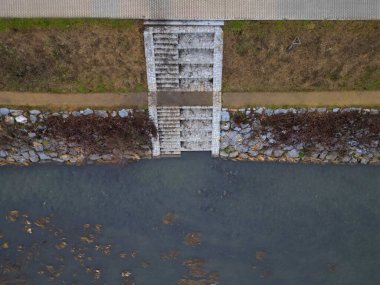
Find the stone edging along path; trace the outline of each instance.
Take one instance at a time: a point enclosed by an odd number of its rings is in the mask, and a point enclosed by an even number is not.
[[[260,107],[262,108],[222,109],[221,139],[220,146],[220,156],[226,159],[260,161],[278,161],[311,163],[380,164],[380,113],[378,109],[347,108],[329,108],[273,109]]]
[[[126,149],[117,148],[117,145],[113,148],[101,151],[95,151],[89,152],[86,148],[86,144],[68,140],[64,137],[55,137],[45,133],[48,117],[58,117],[64,119],[71,117],[86,117],[91,120],[90,115],[93,118],[110,118],[125,119],[137,112],[142,113],[142,116],[148,117],[147,111],[141,110],[124,109],[111,111],[86,109],[78,111],[48,112],[37,110],[18,110],[7,108],[0,108],[0,165],[28,165],[32,163],[43,162],[53,162],[77,165],[87,163],[117,163],[125,161],[136,161],[142,158],[151,158],[151,147],[149,143],[142,145],[136,142],[136,146]]]

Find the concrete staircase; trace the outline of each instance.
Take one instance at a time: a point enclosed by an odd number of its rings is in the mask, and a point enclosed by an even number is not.
[[[212,128],[213,112],[212,107],[207,107],[189,106],[187,107],[182,107],[180,121],[181,119],[181,151],[210,151],[212,143]]]
[[[212,143],[212,130],[213,112],[212,107],[184,106],[182,107],[157,107],[158,128],[159,134],[160,154],[166,156],[180,155],[182,151],[210,151]]]
[[[181,143],[180,138],[181,134],[180,115],[180,107],[157,107],[158,129],[160,147],[160,151],[161,155],[169,156],[172,155],[181,155]]]
[[[221,64],[222,32],[220,26],[224,23],[221,21],[145,21],[146,29],[144,34],[146,54],[148,65],[148,83],[150,92],[171,91],[192,91],[205,92],[220,91],[221,69]]]
[[[149,112],[158,128],[158,139],[153,140],[153,156],[163,155],[167,156],[180,155],[182,151],[211,151],[215,156],[219,154],[220,120],[220,114],[221,104],[220,100],[222,65],[222,52],[223,44],[221,27],[224,21],[146,21],[144,36],[147,65],[147,73],[149,94]],[[170,106],[157,106],[157,92],[213,92],[215,98],[213,106],[180,106],[176,107]]]

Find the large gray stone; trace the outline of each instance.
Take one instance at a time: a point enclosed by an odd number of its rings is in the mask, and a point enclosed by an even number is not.
[[[8,156],[8,152],[4,150],[0,150],[0,158],[4,158]]]
[[[32,110],[28,112],[31,114],[29,115],[33,115],[36,116],[42,113],[40,112],[42,111],[36,110]]]
[[[71,115],[75,117],[77,117],[81,116],[81,113],[77,111],[73,111],[72,113],[71,111]]]
[[[19,123],[24,124],[28,122],[26,121],[28,121],[26,117],[22,115],[18,116],[15,118],[15,119],[17,123]]]
[[[129,113],[129,111],[125,109],[121,109],[123,110],[118,111],[118,115],[122,118],[128,117]]]
[[[327,155],[326,155],[325,159],[330,160],[328,161],[332,161],[336,160],[337,156],[338,158],[338,154],[336,152],[332,152],[330,153]]]
[[[249,150],[248,153],[250,156],[255,157],[259,154],[259,152],[254,150]]]
[[[222,111],[221,114],[221,121],[224,122],[230,121],[230,115],[228,111]]]
[[[101,159],[101,156],[98,154],[91,154],[89,157],[89,158],[91,161],[95,161]]]
[[[269,116],[273,115],[274,111],[271,109],[266,109],[265,111],[265,115]]]
[[[287,153],[287,156],[290,158],[298,158],[299,156],[299,151],[297,149],[293,149]]]
[[[114,156],[111,154],[105,154],[101,156],[101,159],[105,161],[109,161],[113,160]]]
[[[96,115],[103,118],[107,118],[108,116],[108,115],[107,111],[101,110],[95,110],[95,115]]]
[[[230,158],[234,158],[238,157],[239,153],[238,151],[233,151],[235,152],[231,152],[229,155]]]
[[[221,130],[226,131],[228,131],[230,128],[230,123],[229,122],[225,122],[221,124]]]
[[[94,111],[91,109],[88,108],[80,112],[83,114],[84,116],[85,114],[85,116],[94,114]]]
[[[265,109],[261,107],[259,108],[256,110],[255,109],[255,113],[259,114],[263,114],[264,110]]]
[[[32,156],[30,156],[29,160],[34,163],[38,162],[39,161],[39,157],[36,155]]]
[[[5,116],[9,114],[10,112],[11,111],[7,108],[0,108],[0,116]]]
[[[228,158],[229,154],[226,152],[222,150],[221,152],[220,150],[220,157],[223,158]]]
[[[277,158],[282,156],[284,152],[283,150],[277,150],[279,149],[275,150],[273,153],[273,156]]]
[[[23,111],[21,110],[17,110],[11,109],[10,111],[11,115],[15,117],[18,116],[22,115],[23,113]]]
[[[9,125],[13,125],[15,122],[14,118],[12,116],[6,115],[8,116],[5,116],[4,120],[5,124]]]
[[[36,115],[32,115],[31,113],[30,118],[30,120],[33,124],[37,122],[37,116]]]
[[[273,150],[272,149],[268,149],[264,151],[264,155],[268,156],[272,156]]]
[[[239,156],[239,158],[243,159],[247,159],[250,157],[245,153],[240,153]]]
[[[275,115],[282,114],[286,114],[287,112],[287,110],[285,109],[275,109],[274,112]]]
[[[41,161],[42,160],[48,160],[52,158],[46,154],[42,152],[40,153],[38,153],[38,155]]]

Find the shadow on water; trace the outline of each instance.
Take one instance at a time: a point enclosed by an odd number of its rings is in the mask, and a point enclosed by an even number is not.
[[[242,285],[259,284],[379,284],[380,274],[380,167],[369,166],[308,165],[222,161],[210,158],[208,153],[193,153],[177,158],[142,161],[131,165],[99,165],[76,167],[53,165],[39,165],[26,168],[8,167],[0,168],[0,259],[1,265],[0,284],[8,284],[4,280],[13,280],[11,284],[135,284],[238,284]]]

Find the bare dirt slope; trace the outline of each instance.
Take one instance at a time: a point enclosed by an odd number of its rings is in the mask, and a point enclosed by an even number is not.
[[[304,90],[380,90],[380,21],[252,21],[242,22],[227,22],[224,33],[224,58],[223,85],[225,91],[291,91]],[[299,37],[301,43],[289,51],[288,48],[296,37]]]
[[[55,25],[46,27],[35,27],[9,28],[0,32],[0,90],[63,92],[94,92],[117,91],[125,92],[130,91],[142,91],[146,89],[145,59],[144,55],[142,25],[141,21],[130,21],[117,26],[99,24],[93,21],[68,28]]]

